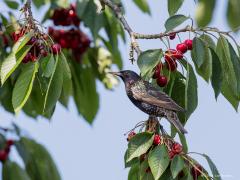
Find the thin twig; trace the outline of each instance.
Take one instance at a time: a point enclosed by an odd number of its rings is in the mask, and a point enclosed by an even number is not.
[[[131,41],[131,45],[132,45],[138,56],[139,54],[140,56],[141,51],[137,42],[134,34],[135,34],[134,32],[126,20],[124,16],[120,5],[118,4],[116,4],[109,0],[100,0],[101,3],[103,7],[103,11],[104,9],[104,5],[108,6],[114,13],[117,18],[121,23],[123,27],[128,33],[130,37]]]

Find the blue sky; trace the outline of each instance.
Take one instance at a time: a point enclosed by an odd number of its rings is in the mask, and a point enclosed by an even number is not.
[[[22,113],[16,117],[10,115],[0,108],[0,123],[8,125],[9,121],[13,120],[20,126],[25,129],[27,134],[44,144],[51,153],[61,173],[63,180],[71,180],[84,179],[91,180],[95,179],[118,180],[127,179],[127,170],[124,169],[123,156],[127,146],[126,138],[123,134],[134,126],[138,122],[147,119],[147,116],[132,105],[125,94],[122,82],[114,91],[108,91],[98,82],[98,92],[101,94],[100,109],[94,124],[90,126],[79,117],[72,101],[68,111],[59,104],[51,122],[49,122],[44,119],[33,120],[28,118]],[[236,180],[240,178],[239,172],[240,151],[240,147],[238,139],[239,135],[240,120],[239,116],[225,99],[221,95],[216,103],[212,88],[204,81],[198,77],[199,104],[198,108],[192,116],[186,126],[188,131],[187,138],[189,146],[188,150],[208,154],[216,164],[224,179]],[[143,33],[156,33],[164,31],[163,26],[167,16],[166,0],[162,1],[149,1],[152,11],[152,16],[144,15],[135,7],[131,1],[123,0],[127,12],[126,17],[129,23],[136,32]],[[214,20],[211,25],[222,29],[227,30],[224,11],[226,4],[226,0],[218,0],[217,8],[214,16]],[[121,44],[120,47],[124,61],[124,69],[129,69],[138,71],[136,64],[132,65],[128,60],[128,46]],[[186,15],[194,15],[194,2],[191,0],[187,0],[179,12]],[[159,40],[148,41],[144,40],[139,42],[142,49],[158,48],[163,47]],[[19,161],[14,151],[12,151],[12,158]],[[196,158],[206,166],[206,162],[200,158]],[[164,121],[164,125],[168,128],[168,124]],[[188,34],[181,39],[187,38]]]

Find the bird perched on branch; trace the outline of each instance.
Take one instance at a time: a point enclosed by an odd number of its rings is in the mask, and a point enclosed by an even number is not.
[[[138,107],[141,110],[151,116],[160,117],[165,117],[168,121],[174,125],[179,132],[184,133],[182,134],[187,133],[180,121],[177,115],[177,112],[184,112],[185,110],[173,101],[168,95],[163,92],[160,91],[153,86],[148,82],[143,80],[138,74],[134,72],[129,70],[124,70],[126,71],[115,72],[111,72],[111,74],[118,76],[122,79],[125,85],[125,87],[127,95],[134,105]]]

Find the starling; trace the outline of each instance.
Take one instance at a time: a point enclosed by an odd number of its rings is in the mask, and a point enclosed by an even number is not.
[[[134,105],[138,107],[141,110],[151,116],[158,117],[165,117],[168,121],[174,125],[179,132],[184,133],[182,134],[187,133],[183,126],[179,120],[177,114],[177,112],[184,112],[185,110],[173,101],[168,95],[163,92],[160,91],[148,82],[143,80],[138,74],[134,72],[129,70],[125,70],[125,71],[116,72],[112,72],[110,73],[120,77],[123,81],[125,85],[125,88],[127,95]]]

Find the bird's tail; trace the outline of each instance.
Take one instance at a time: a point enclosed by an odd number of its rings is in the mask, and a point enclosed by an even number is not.
[[[176,112],[172,111],[168,111],[167,113],[166,111],[166,118],[167,118],[169,122],[173,124],[177,130],[183,134],[187,133],[187,130],[184,128],[179,119]]]

